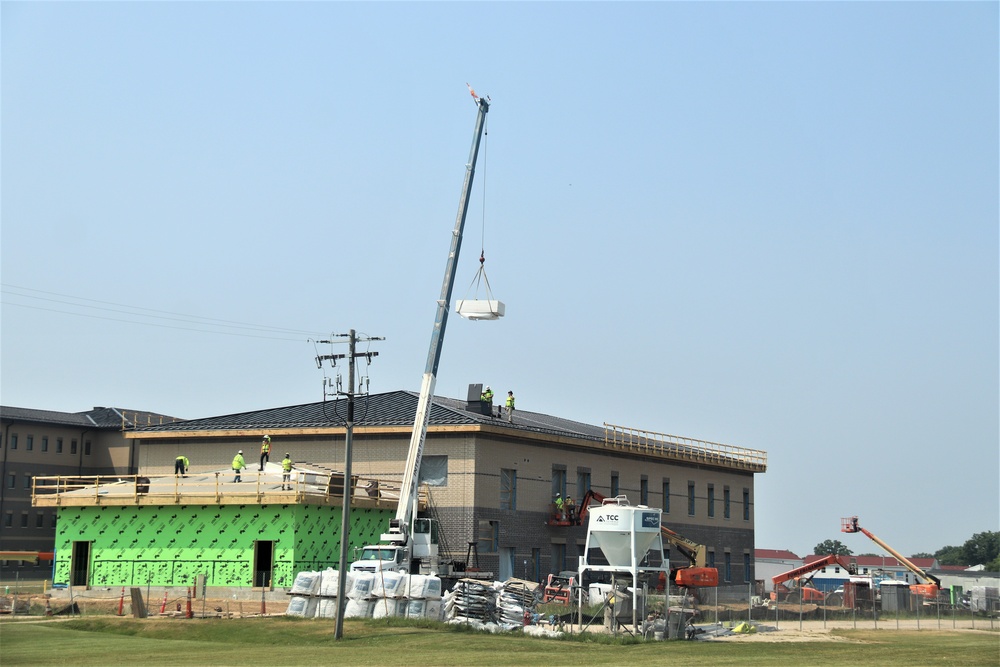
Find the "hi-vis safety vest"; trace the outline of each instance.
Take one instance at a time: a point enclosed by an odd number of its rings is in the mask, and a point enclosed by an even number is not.
[[[292,468],[292,462],[290,458],[285,458],[282,462],[282,467],[284,472],[290,472]]]
[[[270,446],[270,440],[264,440],[262,443],[261,449],[261,453],[269,453]]]
[[[245,467],[245,462],[243,456],[238,454],[233,460],[232,464],[232,468],[237,471]]]

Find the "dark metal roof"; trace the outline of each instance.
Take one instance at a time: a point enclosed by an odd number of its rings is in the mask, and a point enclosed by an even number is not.
[[[347,398],[336,400],[276,408],[135,428],[139,432],[161,432],[203,430],[276,429],[285,428],[325,427],[344,425],[346,417]],[[486,424],[490,423],[515,429],[574,436],[604,441],[604,427],[584,424],[539,413],[517,410],[512,424],[507,422],[506,417],[492,417],[466,410],[466,401],[436,396],[432,400],[428,425],[437,426]],[[394,391],[355,399],[354,425],[359,426],[413,426],[419,396],[415,391]]]
[[[87,428],[110,429],[121,429],[124,423],[127,428],[164,421],[173,421],[177,418],[150,412],[99,407],[88,411],[73,413],[6,406],[0,406],[0,417],[5,421],[24,423],[32,423]]]

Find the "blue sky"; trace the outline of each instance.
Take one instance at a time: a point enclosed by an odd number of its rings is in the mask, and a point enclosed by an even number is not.
[[[108,404],[193,418],[320,400],[322,379],[308,338],[349,329],[386,338],[367,373],[372,392],[419,388],[476,113],[466,82],[492,100],[454,297],[469,296],[481,248],[494,296],[506,303],[508,316],[496,323],[449,319],[437,393],[462,398],[469,382],[515,391],[520,407],[596,424],[603,422],[767,450],[770,469],[756,484],[758,546],[807,553],[822,539],[840,539],[856,552],[879,551],[860,536],[839,534],[839,517],[851,515],[902,552],[930,551],[1000,527],[998,377],[998,4],[980,3],[2,3],[2,17],[2,400],[5,405],[72,411]]]

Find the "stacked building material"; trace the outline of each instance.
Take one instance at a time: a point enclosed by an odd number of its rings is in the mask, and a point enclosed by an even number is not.
[[[501,585],[498,600],[498,615],[497,622],[506,629],[521,627],[530,623],[536,612],[536,608],[540,601],[540,588],[536,583],[517,579],[509,579]]]
[[[457,582],[449,597],[445,599],[445,606],[444,613],[446,618],[452,620],[460,622],[497,623],[497,603],[498,591],[493,584],[473,579],[462,578]]]

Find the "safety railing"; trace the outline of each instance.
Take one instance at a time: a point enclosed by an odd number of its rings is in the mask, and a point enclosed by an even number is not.
[[[761,472],[766,471],[767,455],[764,451],[644,430],[605,423],[605,447],[707,464],[738,468]]]

